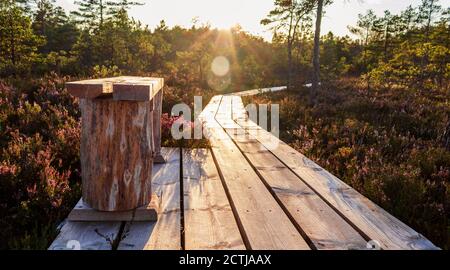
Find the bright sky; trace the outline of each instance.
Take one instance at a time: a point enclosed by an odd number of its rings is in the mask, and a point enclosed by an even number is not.
[[[197,17],[200,23],[210,23],[212,27],[223,28],[229,28],[237,24],[241,25],[243,29],[251,33],[262,36],[270,41],[272,35],[265,26],[260,25],[260,21],[266,16],[273,7],[273,0],[144,0],[145,5],[132,8],[130,11],[131,16],[152,28],[159,24],[160,21],[164,19],[169,26],[179,25],[189,27],[192,25],[193,18]],[[404,9],[409,5],[417,6],[421,1],[419,0],[335,0],[333,4],[326,7],[326,13],[323,19],[323,33],[330,31],[338,35],[343,35],[350,34],[347,28],[348,25],[355,25],[358,13],[364,13],[369,9],[373,9],[378,15],[382,15],[384,10],[388,9],[393,13],[397,13]],[[73,0],[56,0],[57,4],[68,10],[74,10],[76,7]],[[441,6],[446,7],[450,6],[450,0],[439,0]]]

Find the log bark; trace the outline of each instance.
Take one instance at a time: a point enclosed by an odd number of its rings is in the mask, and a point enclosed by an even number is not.
[[[82,188],[84,202],[94,209],[104,211],[124,211],[147,205],[151,199],[151,181],[154,145],[153,130],[153,123],[154,111],[152,111],[151,101],[116,101],[109,98],[104,99],[80,99],[80,105],[82,116],[81,152]]]
[[[161,116],[162,112],[163,94],[163,89],[162,89],[154,96],[153,101],[153,130],[154,150],[153,154],[154,162],[157,163],[165,163],[165,161],[161,153]]]

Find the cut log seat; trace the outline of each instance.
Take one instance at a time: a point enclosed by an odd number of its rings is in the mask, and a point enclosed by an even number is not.
[[[68,92],[80,99],[81,119],[81,140],[80,155],[81,165],[83,202],[94,209],[102,211],[126,211],[149,205],[151,198],[151,184],[153,160],[157,159],[158,163],[164,162],[161,153],[161,129],[160,122],[163,92],[163,78],[139,77],[124,76],[120,77],[80,81],[67,83]]]

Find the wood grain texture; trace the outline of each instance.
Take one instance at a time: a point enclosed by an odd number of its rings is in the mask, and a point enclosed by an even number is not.
[[[125,236],[119,244],[118,249],[159,250],[181,250],[181,220],[180,197],[180,151],[176,148],[162,148],[162,154],[167,163],[161,164],[155,164],[153,170],[152,189],[159,198],[159,210],[157,222],[128,222],[125,227]]]
[[[243,127],[252,127],[244,129],[266,147],[270,148],[271,152],[279,159],[337,211],[369,238],[378,242],[382,249],[437,249],[436,246],[423,236],[353,189],[348,185],[294,149],[254,123],[249,120],[242,120],[236,121]],[[236,102],[235,107],[243,107],[242,102]],[[277,146],[273,149],[274,141]]]
[[[105,78],[70,82],[66,83],[66,87],[69,93],[76,97],[80,98],[91,99],[99,97],[112,96],[116,100],[150,101],[155,94],[162,89],[164,82],[163,78],[142,77],[130,76],[119,76],[121,77]]]
[[[232,141],[222,128],[214,127],[206,127],[208,131],[213,153],[216,160],[219,165],[221,175],[225,184],[238,217],[238,221],[244,232],[250,248],[255,249],[309,249],[308,245],[272,196]],[[213,116],[205,114],[201,115],[203,121],[212,121]],[[208,110],[217,107],[217,103],[215,103]],[[220,112],[220,107],[223,103],[220,103],[218,112]]]
[[[112,95],[113,89],[112,85],[115,80],[113,79],[95,79],[91,80],[87,80],[81,81],[69,82],[65,84],[67,89],[70,94],[76,97],[80,98],[91,99],[103,96]]]
[[[236,222],[210,151],[206,149],[183,149],[183,165],[184,206],[185,250],[202,249],[246,249],[242,239]]]
[[[121,100],[144,101],[148,101],[154,98],[154,97],[162,88],[164,83],[162,78],[141,77],[137,77],[133,78],[129,77],[123,81],[113,83],[113,96],[114,100]]]
[[[48,249],[51,250],[69,250],[76,249],[78,243],[81,250],[112,250],[112,242],[118,235],[121,224],[121,222],[85,222],[67,221],[63,226],[59,234]]]
[[[125,211],[149,204],[151,197],[151,183],[153,140],[153,115],[148,102],[114,101],[107,99],[80,99],[80,105],[82,116],[80,157],[81,161],[83,201],[93,208],[102,211]]]
[[[269,151],[256,140],[247,136],[240,136],[239,132],[245,132],[241,127],[234,129],[227,129],[227,132],[237,144],[240,149],[249,160],[252,165],[264,180],[295,222],[312,242],[317,249],[339,250],[358,249],[367,249],[367,241],[331,208],[313,191],[306,185],[291,171],[283,164]]]

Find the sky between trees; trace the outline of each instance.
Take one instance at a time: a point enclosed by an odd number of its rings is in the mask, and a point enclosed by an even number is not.
[[[153,28],[158,25],[161,20],[165,20],[168,26],[180,25],[188,27],[191,26],[194,18],[198,18],[198,23],[205,23],[209,22],[213,28],[229,28],[239,23],[245,31],[261,36],[268,40],[272,39],[272,33],[264,26],[260,24],[261,19],[265,18],[269,12],[273,7],[273,0],[159,0],[144,0],[145,5],[134,7],[129,11],[130,15]],[[367,9],[372,9],[378,15],[382,15],[385,9],[389,10],[394,14],[404,9],[409,5],[417,6],[421,0],[337,0],[331,5],[326,7],[326,13],[323,19],[322,26],[322,33],[326,33],[330,31],[339,36],[351,35],[346,26],[356,24],[358,13],[365,13]],[[76,10],[77,6],[73,4],[74,0],[57,0],[56,4],[61,6],[67,10]],[[441,5],[446,6],[450,5],[450,0],[441,0]]]

